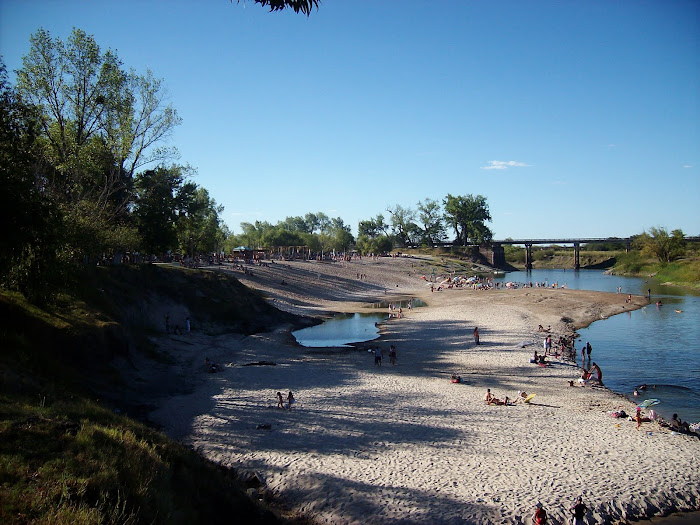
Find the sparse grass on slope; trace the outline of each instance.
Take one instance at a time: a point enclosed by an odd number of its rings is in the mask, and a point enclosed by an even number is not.
[[[127,339],[119,312],[129,297],[140,297],[151,287],[160,287],[160,293],[173,295],[178,300],[196,300],[203,319],[211,319],[203,310],[209,293],[217,302],[208,308],[228,318],[248,309],[238,320],[239,327],[256,328],[258,323],[246,321],[253,315],[269,323],[276,313],[240,288],[239,283],[214,276],[191,275],[154,268],[126,268],[112,272],[106,269],[84,279],[81,299],[69,294],[60,297],[56,304],[45,310],[29,304],[21,295],[0,291],[0,524],[48,523],[61,524],[126,523],[184,524],[245,523],[282,523],[277,516],[248,498],[233,472],[215,465],[188,448],[170,441],[166,436],[95,402],[94,385],[118,392],[122,385],[108,364],[116,353],[142,351],[124,344]],[[131,326],[128,340],[140,341]],[[172,287],[166,284],[177,278]]]
[[[258,508],[244,493],[232,474],[208,462],[189,449],[168,440],[165,436],[127,418],[117,415],[94,403],[78,397],[41,406],[43,399],[22,400],[3,395],[0,400],[0,523],[164,523],[229,523],[232,515],[240,516],[240,523],[277,523],[275,516]]]

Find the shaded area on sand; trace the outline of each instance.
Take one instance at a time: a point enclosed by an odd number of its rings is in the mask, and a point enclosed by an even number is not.
[[[646,515],[696,508],[700,498],[697,470],[698,440],[645,425],[640,433],[631,422],[612,419],[607,413],[622,405],[629,413],[634,405],[604,389],[568,387],[568,381],[579,376],[576,367],[564,362],[545,368],[528,365],[531,348],[522,348],[522,341],[542,341],[534,329],[538,324],[551,325],[555,333],[564,333],[595,318],[620,311],[619,296],[570,290],[521,290],[480,292],[462,289],[430,294],[400,260],[392,272],[389,264],[376,265],[380,271],[362,270],[378,291],[383,283],[398,282],[401,293],[416,294],[429,304],[383,326],[380,344],[398,346],[398,365],[376,367],[368,352],[349,350],[330,355],[290,349],[282,332],[229,340],[217,339],[216,361],[224,363],[223,372],[207,378],[192,394],[163,400],[153,416],[171,435],[180,436],[208,457],[226,465],[260,470],[270,496],[295,510],[337,523],[426,522],[439,515],[442,522],[511,523],[529,519],[534,501],[541,499],[554,519],[565,520],[572,497],[582,494],[594,521],[625,520]],[[325,289],[333,275],[322,277],[320,290],[312,280],[294,283],[294,292],[283,299],[296,312],[302,303],[315,303],[314,312],[351,309],[364,299],[348,289],[345,303],[342,291]],[[486,406],[482,401],[486,386],[499,396],[512,395],[521,390],[537,393],[536,403],[511,407]],[[275,409],[274,392],[293,389],[298,405],[291,411]],[[244,363],[263,360],[277,363],[276,367],[242,367]],[[483,345],[473,345],[472,327],[479,326]],[[451,385],[448,377],[457,371],[466,383]],[[356,273],[350,268],[329,266],[329,271]],[[270,424],[269,430],[257,429],[259,424]]]

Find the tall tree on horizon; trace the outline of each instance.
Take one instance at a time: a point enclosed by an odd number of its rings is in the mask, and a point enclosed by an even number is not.
[[[423,226],[418,226],[420,233],[422,243],[426,243],[430,246],[435,242],[439,242],[443,240],[445,236],[444,216],[443,216],[440,202],[427,198],[423,201],[420,201],[417,205],[418,219]]]
[[[456,243],[466,245],[469,243],[479,244],[490,241],[493,235],[490,229],[486,226],[485,222],[491,221],[491,217],[485,196],[479,195],[453,196],[449,193],[443,201],[445,212],[445,220],[451,225],[455,232],[456,236]]]

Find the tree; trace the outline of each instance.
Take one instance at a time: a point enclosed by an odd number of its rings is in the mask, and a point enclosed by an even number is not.
[[[143,244],[143,249],[149,253],[163,253],[177,247],[177,211],[185,206],[185,198],[193,193],[193,189],[187,188],[183,189],[183,183],[188,167],[174,165],[169,168],[161,166],[153,170],[148,170],[136,176],[135,184],[137,196],[133,213]]]
[[[191,183],[185,183],[178,194],[180,207],[177,217],[177,232],[180,249],[184,252],[193,255],[200,253],[212,253],[219,250],[221,246],[221,224],[220,215],[223,211],[223,206],[217,205],[215,200],[210,197],[208,191]]]
[[[372,238],[382,235],[388,236],[390,226],[384,222],[384,216],[379,213],[376,217],[365,221],[360,221],[358,225],[358,236],[363,235]]]
[[[23,66],[17,73],[18,91],[40,110],[42,175],[45,191],[55,199],[62,210],[71,235],[72,251],[77,255],[110,248],[110,244],[121,244],[135,238],[128,224],[129,208],[133,198],[133,177],[137,169],[150,162],[161,161],[177,154],[174,149],[157,147],[181,121],[172,106],[164,104],[166,96],[161,80],[154,78],[150,70],[143,76],[124,71],[116,54],[111,51],[102,52],[93,37],[75,28],[67,41],[51,37],[48,31],[40,29],[30,37],[30,51],[23,59]]]
[[[394,208],[388,207],[387,210],[391,216],[391,222],[393,234],[400,246],[405,246],[411,242],[411,233],[415,232],[416,228],[414,221],[415,215],[415,211],[410,208],[404,208],[397,204]]]
[[[656,257],[662,262],[670,262],[684,255],[686,243],[684,233],[679,229],[673,230],[670,235],[664,227],[651,227],[649,233],[645,232],[638,237],[636,241],[643,251],[651,254]]]
[[[418,219],[423,226],[418,226],[421,243],[431,246],[436,242],[442,241],[445,236],[445,229],[441,207],[440,203],[434,200],[428,199],[417,203]]]
[[[350,226],[345,224],[342,218],[339,217],[331,219],[330,236],[331,238],[330,243],[330,247],[337,252],[347,252],[350,245],[354,243],[354,238],[351,232]]]
[[[32,301],[41,302],[50,299],[62,279],[62,264],[59,256],[63,229],[63,218],[58,208],[42,190],[41,180],[36,177],[40,129],[37,109],[23,101],[20,95],[8,84],[4,62],[0,61],[0,188],[0,220],[3,225],[3,232],[0,236],[0,286],[20,291]]]
[[[369,237],[366,235],[358,235],[356,246],[359,251],[364,255],[371,254],[382,254],[391,251],[393,247],[393,242],[391,238],[385,235],[382,235],[374,237]]]
[[[293,9],[297,13],[301,12],[309,16],[313,7],[314,8],[318,9],[318,0],[254,0],[255,2],[260,4],[263,6],[269,6],[271,11],[277,11],[289,8]],[[239,4],[240,0],[238,0]]]
[[[445,212],[445,220],[451,225],[455,232],[456,236],[456,242],[461,243],[466,246],[470,242],[475,244],[479,244],[490,241],[493,236],[492,232],[485,224],[486,221],[491,221],[490,213],[486,202],[486,198],[481,195],[474,196],[470,194],[463,196],[453,196],[449,193],[443,201]]]
[[[286,217],[284,222],[280,223],[284,228],[291,232],[307,233],[311,233],[313,231],[312,227],[305,218],[300,216],[294,217]],[[312,214],[306,214],[309,215],[314,215]]]
[[[243,233],[237,237],[243,242],[239,243],[249,248],[255,248],[263,246],[263,238],[268,230],[274,228],[268,221],[256,221],[254,224],[246,222],[239,223]]]

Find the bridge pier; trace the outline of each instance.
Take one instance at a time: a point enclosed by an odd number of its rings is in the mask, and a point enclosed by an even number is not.
[[[501,268],[505,266],[505,251],[503,246],[498,243],[494,243],[492,246],[491,263],[495,268]]]
[[[526,269],[527,270],[532,270],[533,266],[533,262],[532,249],[533,244],[531,243],[525,243],[526,255],[525,261]]]
[[[574,267],[575,271],[580,269],[580,243],[574,243],[574,250],[575,254]]]

